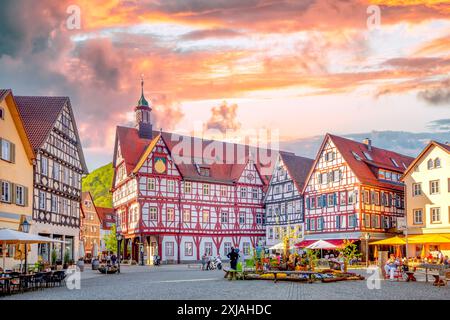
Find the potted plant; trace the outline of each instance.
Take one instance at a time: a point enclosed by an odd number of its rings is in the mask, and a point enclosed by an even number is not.
[[[64,254],[63,269],[67,269],[69,265],[70,258],[70,254],[68,250],[66,250]]]
[[[52,270],[55,270],[56,269],[57,259],[57,254],[55,249],[53,249],[51,253],[51,260]]]
[[[342,247],[338,249],[339,252],[343,254],[344,260],[344,272],[347,272],[348,265],[350,261],[353,261],[357,259],[361,256],[361,253],[358,253],[357,246],[357,245],[353,243],[354,242],[348,240],[344,240]]]
[[[83,257],[80,257],[77,262],[77,264],[76,264],[80,271],[81,272],[85,271],[84,270],[84,261]]]

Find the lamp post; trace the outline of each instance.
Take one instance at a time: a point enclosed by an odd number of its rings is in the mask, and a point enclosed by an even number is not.
[[[118,273],[120,273],[120,260],[121,250],[120,250],[122,238],[123,238],[121,234],[119,233],[116,234],[117,244],[117,255],[118,269]]]
[[[366,244],[366,268],[368,268],[369,262],[369,243],[370,235],[367,231],[364,236],[366,241],[365,240]]]
[[[25,233],[29,233],[30,225],[30,223],[25,219],[21,224],[21,230]],[[25,249],[24,270],[25,275],[27,272],[27,246],[29,246],[25,243],[24,247]]]

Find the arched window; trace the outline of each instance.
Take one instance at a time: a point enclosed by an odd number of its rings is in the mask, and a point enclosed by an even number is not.
[[[433,164],[434,164],[432,159],[429,159],[427,163],[427,165],[428,169],[432,169],[433,168]]]
[[[439,168],[441,166],[440,162],[440,158],[436,158],[434,161],[434,166],[435,168]]]

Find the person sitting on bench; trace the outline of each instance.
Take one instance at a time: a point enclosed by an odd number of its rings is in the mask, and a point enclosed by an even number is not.
[[[390,281],[394,281],[394,274],[400,264],[399,260],[396,258],[394,254],[390,254],[390,258],[387,261],[385,266],[384,267],[387,276],[388,274],[390,278]]]

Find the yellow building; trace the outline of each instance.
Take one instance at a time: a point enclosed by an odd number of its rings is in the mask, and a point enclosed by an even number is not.
[[[405,183],[406,206],[407,210],[407,232],[408,236],[424,234],[423,243],[413,243],[408,245],[408,256],[420,256],[424,245],[426,253],[440,250],[447,255],[450,253],[450,145],[431,141],[407,169],[402,178]],[[410,237],[411,241],[413,242],[414,237]],[[445,244],[445,238],[449,239]]]
[[[11,90],[0,89],[0,228],[9,228],[14,230],[18,230],[20,220],[27,219],[28,223],[32,221],[33,196],[33,164],[35,157],[32,147],[28,139]],[[13,255],[13,248],[8,246],[7,251],[6,267],[9,268],[13,265],[20,262],[9,257]],[[2,255],[1,248],[0,249],[0,256]]]

